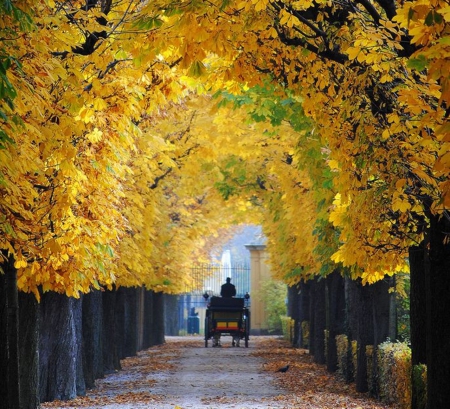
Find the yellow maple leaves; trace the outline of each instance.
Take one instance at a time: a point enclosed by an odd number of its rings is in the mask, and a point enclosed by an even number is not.
[[[190,3],[158,1],[143,5],[118,3],[110,10],[78,10],[76,4],[64,3],[61,10],[51,1],[37,1],[35,18],[40,30],[26,32],[5,43],[6,51],[20,60],[21,68],[15,66],[8,70],[8,79],[17,91],[14,110],[5,106],[5,113],[18,118],[1,126],[16,142],[0,153],[2,165],[2,249],[16,254],[20,288],[27,291],[46,290],[64,291],[70,296],[100,285],[145,285],[167,291],[179,291],[186,280],[186,270],[193,258],[205,255],[195,241],[224,227],[247,218],[252,204],[257,204],[259,219],[263,214],[273,270],[280,277],[302,265],[304,275],[317,273],[327,252],[319,249],[318,224],[323,223],[324,242],[333,247],[331,260],[358,269],[364,280],[371,283],[387,271],[399,271],[409,241],[405,238],[416,233],[412,215],[422,215],[422,207],[415,195],[433,197],[433,211],[443,212],[450,204],[448,133],[445,106],[450,100],[447,27],[450,12],[446,2],[421,0],[403,3],[392,20],[375,4],[376,24],[365,13],[350,13],[347,20],[330,25],[322,8],[329,5],[327,1],[314,2],[318,19],[308,22],[298,17],[314,3],[307,1],[274,2],[270,0]],[[295,133],[284,122],[279,132],[263,123],[249,125],[243,113],[217,109],[208,94],[220,89],[240,96],[262,80],[268,72],[302,102],[305,112],[315,123],[314,134]],[[402,30],[406,30],[420,49],[408,60],[403,55]],[[224,204],[216,188],[230,188],[229,201]],[[259,106],[259,117],[269,116],[273,106]],[[323,156],[314,163],[307,155],[322,149]],[[312,38],[307,50],[299,45]],[[283,45],[283,36],[294,41]],[[301,163],[315,164],[302,170]],[[294,164],[286,164],[286,152]],[[317,56],[325,51],[330,59]]]

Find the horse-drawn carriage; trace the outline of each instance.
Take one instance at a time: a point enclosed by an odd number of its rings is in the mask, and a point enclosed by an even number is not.
[[[231,335],[232,339],[232,346],[240,346],[240,340],[244,339],[245,347],[248,347],[249,334],[250,330],[250,311],[246,304],[247,298],[233,298],[211,297],[206,313],[205,320],[205,347],[208,347],[209,338],[213,340],[213,346],[220,346],[220,339],[222,335]]]

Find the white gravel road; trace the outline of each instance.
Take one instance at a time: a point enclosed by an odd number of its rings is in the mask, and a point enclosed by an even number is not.
[[[189,337],[167,337],[165,345],[139,353],[138,357],[131,358],[133,364],[128,364],[124,360],[124,369],[97,381],[97,388],[89,392],[87,397],[81,398],[66,402],[44,404],[42,408],[103,409],[226,409],[274,409],[287,408],[276,401],[284,393],[276,387],[273,381],[274,375],[262,370],[263,360],[251,353],[261,348],[261,344],[266,337],[251,337],[248,348],[231,346],[231,337],[222,337],[222,347],[205,347],[202,336]],[[166,364],[165,368],[160,367],[161,363]]]

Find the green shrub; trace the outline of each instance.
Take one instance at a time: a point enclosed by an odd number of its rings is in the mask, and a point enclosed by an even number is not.
[[[338,363],[338,367],[337,374],[341,377],[348,382],[354,381],[354,377],[357,359],[357,344],[355,340],[350,343],[347,336],[343,334],[336,336],[337,355]]]
[[[292,343],[294,338],[294,334],[295,320],[288,316],[280,316],[282,327],[283,338],[288,341]]]
[[[309,321],[305,321],[307,320],[303,321],[302,321],[301,325],[302,339],[302,344],[299,346],[302,348],[309,348],[309,338],[310,334],[309,327]]]
[[[352,381],[355,379],[355,375],[357,370],[357,341],[353,339],[350,344],[349,352],[350,356],[350,368],[351,372],[348,374],[352,377],[348,378]]]
[[[406,343],[398,343],[386,342],[378,346],[378,376],[380,399],[389,404],[396,404],[401,409],[409,409],[411,401],[411,351]]]
[[[414,365],[412,371],[413,376],[412,377],[412,381],[414,384],[416,392],[417,408],[426,408],[427,402],[427,366],[422,364],[418,365]]]
[[[287,285],[280,281],[270,280],[264,282],[261,288],[261,298],[265,300],[266,304],[267,321],[268,331],[271,333],[282,333],[282,327],[281,316],[286,316],[287,310],[286,304],[287,290]]]
[[[374,364],[374,349],[373,345],[367,345],[366,348],[367,371],[367,377],[369,393],[373,396],[375,395],[377,388],[377,382],[378,380],[376,376],[374,376],[373,368]]]

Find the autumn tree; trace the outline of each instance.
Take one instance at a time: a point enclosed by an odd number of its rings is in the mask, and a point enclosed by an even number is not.
[[[446,83],[442,75],[445,69],[441,56],[446,46],[438,41],[446,35],[446,15],[445,2],[434,1],[430,7],[419,2],[409,2],[399,5],[395,2],[349,2],[338,4],[323,2],[293,2],[257,0],[250,2],[210,2],[206,4],[175,2],[168,4],[156,3],[155,13],[167,13],[171,25],[181,32],[189,25],[197,28],[178,38],[175,44],[180,55],[193,67],[211,68],[211,84],[234,87],[230,79],[254,84],[262,74],[269,73],[288,88],[303,96],[305,110],[318,126],[323,143],[330,151],[330,162],[338,174],[333,183],[340,196],[337,206],[344,215],[336,224],[340,230],[342,245],[333,259],[350,267],[367,282],[377,281],[387,272],[404,269],[409,247],[419,245],[425,232],[430,233],[437,252],[430,248],[430,271],[424,275],[446,289],[446,279],[440,275],[445,269],[446,251],[444,234],[434,239],[435,231],[446,231],[447,182],[445,125]],[[440,328],[446,328],[447,307],[431,292],[432,300],[427,301],[428,315],[441,317]],[[447,399],[438,395],[446,388],[437,386],[445,376],[430,376],[428,384],[434,395],[432,406],[443,405]],[[447,371],[444,356],[434,357],[439,348],[429,348],[428,364],[431,372]],[[431,326],[428,332],[430,342],[439,342],[433,326],[429,320]],[[221,58],[204,56],[206,49]],[[428,230],[426,220],[432,221]]]
[[[425,276],[427,324],[427,355],[430,407],[441,408],[449,399],[444,385],[449,365],[440,339],[448,337],[448,305],[443,301],[448,285],[448,161],[447,112],[448,98],[447,63],[445,59],[448,12],[445,1],[421,2],[374,1],[333,3],[325,1],[273,1],[269,0],[192,2],[159,0],[150,2],[37,2],[3,3],[0,81],[1,119],[1,232],[2,266],[20,290],[38,297],[55,291],[74,298],[93,289],[143,285],[158,291],[177,292],[188,279],[182,272],[195,252],[193,241],[241,218],[230,211],[233,205],[243,214],[254,204],[263,211],[275,274],[291,283],[345,266],[353,278],[371,284],[404,269],[410,248],[416,252],[413,280]],[[256,124],[244,123],[242,114],[210,110],[210,96],[197,97],[193,94],[226,92],[240,105],[250,88],[260,103],[252,114]],[[294,115],[278,130],[268,129],[262,118],[277,126],[290,97],[299,103],[310,121],[308,132],[297,129]],[[272,97],[263,97],[267,80],[275,84]],[[220,196],[229,198],[225,206]],[[33,15],[35,30],[28,16]]]

